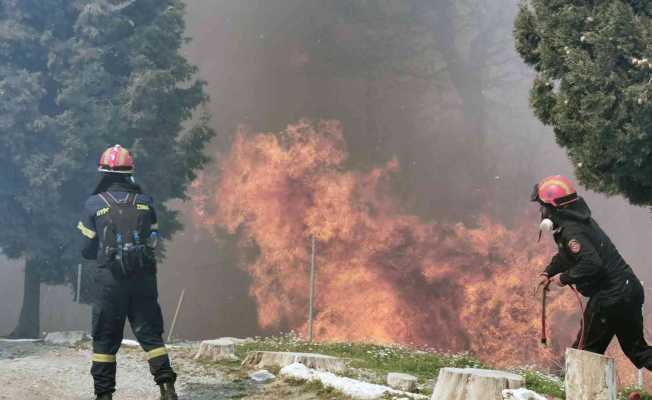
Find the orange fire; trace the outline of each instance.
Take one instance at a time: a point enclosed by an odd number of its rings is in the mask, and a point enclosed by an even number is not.
[[[229,153],[223,156],[217,173],[200,177],[195,183],[193,197],[197,221],[205,226],[218,227],[238,236],[245,256],[241,266],[252,276],[251,293],[258,303],[260,327],[271,332],[290,330],[306,332],[311,235],[317,239],[317,289],[315,330],[318,340],[398,343],[456,352],[469,351],[496,365],[551,364],[572,340],[579,322],[573,297],[558,290],[552,293],[549,305],[554,342],[550,349],[541,349],[538,343],[540,324],[540,299],[532,294],[538,273],[549,259],[552,249],[536,242],[536,227],[510,229],[486,217],[479,218],[474,226],[429,222],[403,212],[389,185],[399,165],[395,160],[369,171],[353,171],[347,168],[347,152],[340,124],[335,121],[310,122],[303,120],[279,133],[253,133],[241,128]]]

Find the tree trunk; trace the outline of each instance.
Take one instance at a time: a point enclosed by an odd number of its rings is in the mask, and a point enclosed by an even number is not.
[[[566,398],[569,400],[617,400],[617,389],[615,363],[613,358],[606,357],[599,354],[573,349],[567,349],[566,354],[566,369],[565,382]]]
[[[444,368],[440,370],[436,385],[431,400],[503,400],[502,391],[506,389],[517,389],[525,386],[525,381],[523,377],[519,375],[503,371],[467,368],[463,369],[459,368]]]
[[[278,352],[270,351],[256,351],[248,353],[241,366],[250,369],[258,369],[276,367],[282,368],[290,365],[294,363],[300,363],[309,368],[333,373],[340,374],[347,369],[346,362],[342,359],[335,357],[321,354],[313,353]]]
[[[487,100],[484,92],[486,69],[489,47],[488,41],[491,33],[479,28],[480,32],[472,38],[468,52],[459,44],[458,29],[455,23],[457,17],[457,2],[449,0],[436,2],[434,13],[429,18],[437,49],[442,56],[451,82],[459,97],[463,122],[465,153],[460,156],[458,167],[466,173],[455,189],[467,193],[459,202],[462,209],[480,209],[490,198],[493,181],[492,166],[487,156]]]
[[[487,49],[482,40],[488,39],[483,35],[477,35],[473,39],[467,56],[464,55],[456,37],[458,32],[454,22],[456,18],[456,2],[448,0],[437,3],[432,26],[438,50],[443,56],[450,79],[461,100],[462,114],[466,123],[466,133],[469,139],[468,143],[470,159],[477,167],[475,171],[479,175],[485,172],[485,162],[484,157],[486,138],[486,101],[484,93],[484,79]]]
[[[224,360],[237,360],[237,357],[235,353],[235,342],[226,338],[221,338],[223,339],[209,340],[202,341],[199,349],[195,356],[195,360],[199,360],[204,359],[213,362]]]
[[[378,84],[380,83],[376,72],[372,71],[367,73],[365,79],[366,87],[365,91],[364,118],[364,135],[361,137],[353,137],[357,141],[356,145],[359,150],[356,154],[361,154],[364,158],[364,166],[373,165],[381,158],[378,157],[382,152],[381,146],[383,145],[377,109],[378,109],[379,95]]]
[[[40,279],[38,271],[38,263],[32,260],[27,260],[25,266],[24,293],[21,311],[17,326],[9,337],[16,338],[40,338]]]

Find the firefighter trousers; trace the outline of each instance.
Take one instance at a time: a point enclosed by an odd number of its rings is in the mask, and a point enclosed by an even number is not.
[[[584,350],[600,354],[604,354],[615,335],[623,351],[637,368],[646,368],[652,371],[652,347],[648,345],[644,336],[644,328],[642,307],[644,300],[644,293],[641,284],[636,284],[628,297],[616,303],[607,306],[603,305],[598,296],[592,298],[588,301],[584,315]],[[582,331],[580,331],[574,344],[574,348],[578,347]]]
[[[122,342],[125,322],[128,319],[133,332],[146,355],[152,375],[157,384],[176,381],[176,375],[172,369],[162,336],[163,332],[163,319],[158,300],[157,278],[155,272],[147,272],[141,271],[129,277],[125,278],[106,268],[98,268],[95,275],[96,295],[93,303],[92,318],[93,356],[91,371],[93,377],[96,395],[115,392],[116,376],[116,355]]]

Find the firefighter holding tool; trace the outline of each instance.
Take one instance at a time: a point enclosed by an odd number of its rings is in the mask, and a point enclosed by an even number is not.
[[[125,321],[128,319],[135,336],[146,354],[150,370],[160,388],[161,400],[178,400],[174,385],[176,378],[162,337],[163,329],[163,319],[158,300],[156,261],[154,253],[158,237],[158,224],[152,198],[144,193],[134,180],[134,162],[129,152],[117,144],[102,153],[98,168],[102,175],[100,182],[86,203],[83,219],[77,225],[85,241],[82,252],[83,258],[97,260],[97,267],[95,280],[97,287],[92,309],[93,358],[91,371],[97,400],[110,400],[115,390],[116,370],[116,356],[122,341]]]
[[[531,200],[539,203],[541,214],[540,230],[551,232],[559,250],[542,274],[544,286],[551,282],[559,286],[573,285],[583,296],[589,298],[583,316],[584,322],[573,347],[603,355],[615,335],[625,354],[637,368],[652,369],[652,348],[645,341],[642,308],[644,297],[644,289],[631,268],[625,261],[609,238],[592,217],[590,209],[582,197],[579,197],[570,180],[562,176],[551,176],[540,181],[534,188]]]

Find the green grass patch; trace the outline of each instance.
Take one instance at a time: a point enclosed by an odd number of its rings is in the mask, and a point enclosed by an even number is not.
[[[332,388],[324,386],[320,381],[307,381],[299,379],[289,378],[283,381],[290,386],[301,387],[302,392],[316,394],[320,399],[331,400],[349,400],[351,397],[346,396],[342,393]]]
[[[293,378],[286,378],[285,381],[289,386],[301,386],[307,383],[306,382],[305,380],[304,380]]]
[[[633,387],[628,387],[623,389],[621,392],[620,399],[623,400],[628,400],[628,396],[633,392],[637,392],[641,395],[640,399],[643,400],[652,400],[652,394],[649,393],[641,389],[642,388],[631,386]]]
[[[324,386],[321,382],[317,381],[310,381],[304,383],[303,387],[303,391],[309,393],[313,393],[317,395],[320,399],[329,400],[349,400],[351,397],[346,396],[340,392],[332,388]]]
[[[244,358],[248,352],[261,351],[304,352],[324,354],[351,360],[350,367],[370,370],[384,376],[387,372],[402,372],[412,374],[421,379],[431,379],[436,377],[438,370],[444,367],[457,367],[461,368],[468,367],[481,368],[485,365],[468,354],[447,355],[433,352],[419,351],[400,346],[383,346],[370,344],[350,343],[307,343],[288,336],[267,338],[237,346],[236,353],[240,358]]]
[[[517,370],[516,372],[525,377],[527,388],[541,394],[549,395],[558,398],[565,398],[564,387],[564,383],[560,378],[543,374],[535,370],[529,369]]]
[[[236,352],[239,358],[244,359],[247,353],[255,351],[303,352],[324,354],[350,360],[349,365],[352,369],[345,375],[374,383],[384,384],[387,372],[401,372],[411,374],[417,377],[422,385],[422,394],[430,394],[432,390],[432,385],[424,386],[429,380],[434,380],[442,367],[454,367],[463,368],[467,367],[482,368],[487,366],[469,354],[444,354],[431,351],[421,351],[401,346],[383,346],[371,344],[353,343],[308,343],[291,336],[281,337],[260,338],[253,342],[243,344],[236,346]]]

